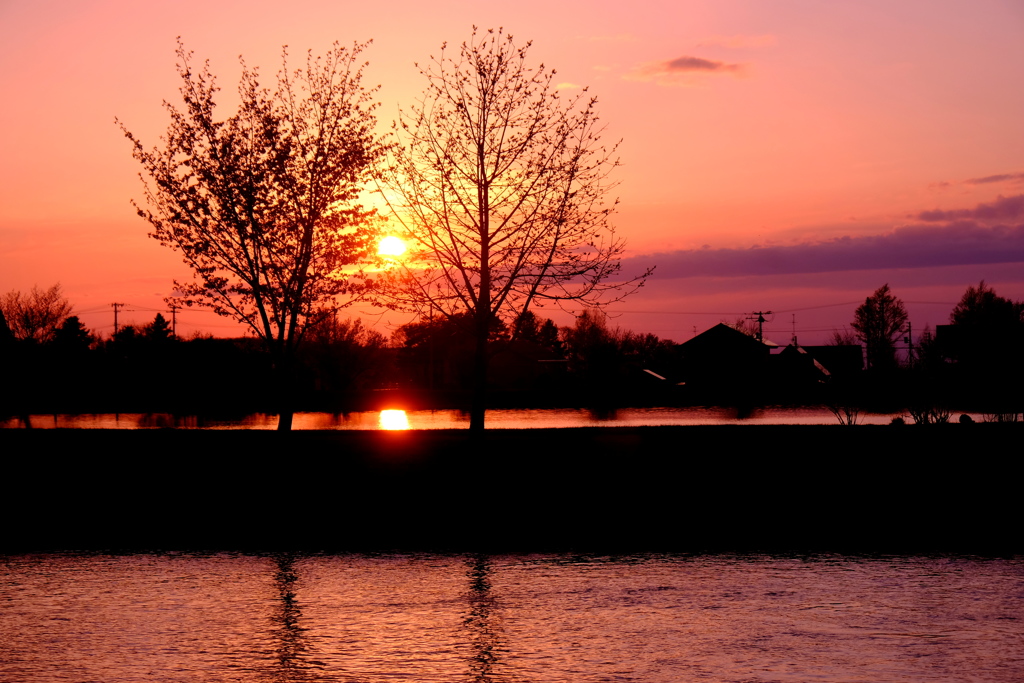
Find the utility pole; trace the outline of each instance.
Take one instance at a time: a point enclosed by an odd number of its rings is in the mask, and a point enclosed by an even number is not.
[[[908,319],[906,333],[904,337],[904,341],[907,345],[908,352],[907,363],[908,367],[913,365],[913,347],[912,328],[912,324]]]
[[[765,315],[771,315],[773,311],[759,311],[753,312],[746,318],[749,320],[756,320],[758,324],[757,340],[763,342],[763,323],[766,322]],[[756,318],[752,317],[756,315]]]
[[[176,312],[180,307],[173,304],[169,304],[172,316],[172,336],[176,337]]]
[[[121,303],[112,303],[110,304],[113,308],[114,312],[114,337],[116,338],[119,330],[118,319],[118,313],[120,308],[127,304]]]

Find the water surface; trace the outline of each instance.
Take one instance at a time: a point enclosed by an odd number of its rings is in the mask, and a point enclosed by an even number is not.
[[[487,426],[493,428],[541,428],[698,425],[727,424],[752,425],[775,424],[839,424],[832,413],[821,407],[775,406],[740,412],[733,408],[709,407],[669,408],[627,408],[603,412],[581,409],[493,409],[487,411]],[[279,418],[272,414],[255,414],[233,419],[220,419],[190,415],[123,413],[124,414],[34,415],[30,417],[32,428],[94,428],[117,429],[178,428],[227,429],[275,429]],[[388,428],[385,414],[396,411],[363,411],[346,413],[295,413],[293,429],[368,430]],[[408,429],[466,429],[469,425],[469,414],[458,410],[407,410],[403,411]],[[898,413],[886,414],[864,413],[859,416],[858,424],[889,424]],[[15,428],[25,426],[20,417],[0,421],[0,428]],[[983,415],[971,415],[977,421],[983,421]]]
[[[835,681],[1018,681],[1024,679],[1024,559],[692,556],[657,555],[624,557],[383,555],[281,556],[149,554],[7,556],[0,567],[0,681],[104,682],[153,681],[323,681],[526,682]]]

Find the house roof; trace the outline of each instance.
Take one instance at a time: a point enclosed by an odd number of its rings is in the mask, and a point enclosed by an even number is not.
[[[685,342],[679,346],[684,353],[703,353],[710,352],[721,353],[725,352],[732,353],[768,353],[770,348],[773,344],[763,342],[723,323],[720,323]]]

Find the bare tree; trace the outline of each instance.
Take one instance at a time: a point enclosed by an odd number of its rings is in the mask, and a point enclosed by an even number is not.
[[[902,301],[891,293],[887,283],[866,299],[864,304],[857,308],[851,326],[856,331],[858,338],[866,344],[869,367],[880,368],[891,368],[896,366],[896,342],[908,320],[908,315]]]
[[[844,326],[842,329],[833,328],[832,332],[826,341],[826,346],[840,346],[857,345],[859,340],[855,332]]]
[[[71,315],[73,305],[64,297],[59,283],[43,291],[35,285],[28,294],[13,290],[0,297],[0,310],[14,338],[39,343],[51,341],[66,318]]]
[[[745,316],[735,318],[732,324],[722,319],[722,323],[750,337],[757,339],[759,338],[760,330],[757,319]]]
[[[914,402],[906,409],[916,424],[948,424],[952,413],[948,407],[942,406],[937,404],[932,397],[926,397],[924,400]]]
[[[847,397],[839,398],[838,395],[830,398],[825,404],[828,409],[837,419],[840,425],[852,426],[857,424],[860,413],[860,408]]]
[[[472,38],[453,55],[443,45],[439,56],[419,70],[429,83],[420,103],[400,115],[395,127],[399,142],[384,177],[384,195],[410,246],[409,255],[390,271],[389,304],[450,317],[469,313],[475,329],[474,378],[471,430],[484,428],[488,338],[496,319],[511,323],[536,305],[570,301],[592,306],[618,300],[643,283],[646,274],[623,281],[617,277],[624,246],[609,222],[615,202],[606,200],[610,173],[617,164],[615,148],[602,145],[595,100],[584,92],[567,97],[557,87],[554,70],[527,65],[528,43],[520,47],[500,30],[483,33],[474,28]]]
[[[359,192],[384,148],[375,134],[373,91],[362,88],[361,44],[346,49],[337,44],[322,57],[307,56],[305,68],[289,69],[286,49],[273,91],[261,86],[258,71],[242,64],[239,111],[223,120],[215,118],[215,95],[219,90],[206,62],[198,71],[180,41],[177,51],[183,110],[164,102],[172,121],[161,148],[147,150],[138,138],[121,125],[144,169],[145,207],[136,205],[139,214],[153,226],[152,237],[180,253],[195,275],[195,282],[173,283],[178,293],[169,300],[177,304],[205,306],[242,323],[265,342],[273,356],[284,401],[278,429],[290,429],[291,415],[287,400],[292,360],[306,327],[361,296],[365,290],[359,267],[373,255],[377,237],[372,213],[358,205]]]

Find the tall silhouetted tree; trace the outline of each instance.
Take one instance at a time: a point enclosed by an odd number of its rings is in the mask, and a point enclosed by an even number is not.
[[[290,69],[286,53],[272,90],[261,85],[257,71],[242,63],[238,112],[222,120],[215,116],[216,83],[207,63],[197,69],[180,43],[177,51],[183,109],[164,103],[172,120],[161,147],[150,150],[122,125],[144,170],[145,200],[137,212],[153,226],[152,237],[180,253],[195,275],[195,282],[176,283],[175,304],[207,306],[248,326],[269,347],[280,379],[279,393],[287,398],[295,350],[307,326],[363,294],[359,265],[369,260],[377,244],[372,212],[357,204],[360,191],[383,148],[375,133],[373,93],[362,88],[361,44],[346,49],[337,44],[321,58],[309,54],[304,68]],[[291,409],[287,402],[282,405],[279,429],[290,429]]]
[[[885,284],[866,299],[864,304],[857,308],[851,327],[856,331],[857,337],[867,345],[868,366],[875,368],[891,368],[896,366],[896,340],[903,331],[908,319],[908,315],[902,301],[891,293],[889,286]]]
[[[956,373],[965,393],[983,397],[988,411],[999,414],[1017,414],[1024,405],[1021,396],[1020,387],[1024,379],[1024,304],[997,295],[993,289],[981,281],[977,287],[969,286],[949,317],[951,325],[945,328],[939,340],[942,353],[955,361]]]
[[[429,83],[420,103],[401,115],[395,127],[399,142],[385,177],[385,195],[410,247],[406,257],[390,271],[391,304],[451,317],[464,313],[471,317],[474,326],[472,430],[484,429],[489,336],[497,318],[509,324],[536,305],[573,299],[591,305],[618,299],[642,283],[644,275],[624,283],[615,281],[624,247],[609,222],[615,201],[606,201],[609,174],[616,165],[615,146],[607,147],[601,141],[595,99],[585,94],[566,96],[557,89],[553,70],[528,65],[526,55],[530,42],[518,47],[502,30],[480,33],[474,28],[473,37],[453,54],[442,45],[440,55],[420,70]]]

